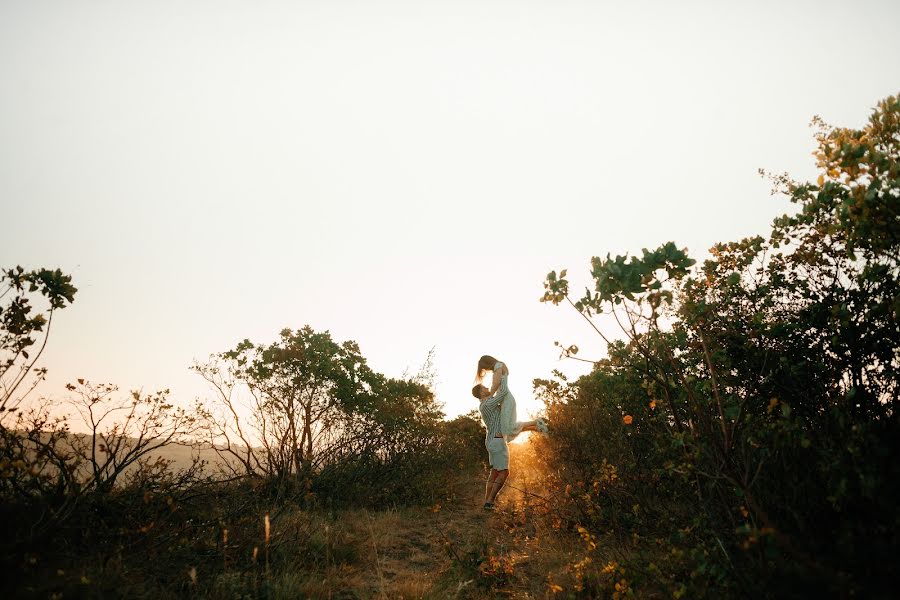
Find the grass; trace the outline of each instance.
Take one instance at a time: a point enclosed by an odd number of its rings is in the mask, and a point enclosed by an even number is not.
[[[569,566],[581,558],[584,547],[579,537],[549,510],[531,443],[511,446],[513,472],[492,513],[481,510],[485,474],[475,470],[459,475],[436,494],[436,504],[374,511],[360,508],[336,511],[304,509],[287,501],[275,506],[249,486],[204,495],[200,500],[171,503],[166,498],[136,499],[120,504],[116,512],[79,525],[88,531],[62,533],[53,547],[20,564],[22,584],[13,591],[16,597],[146,597],[255,598],[466,599],[554,597],[548,583],[570,579]],[[266,537],[265,516],[270,515],[270,536]]]

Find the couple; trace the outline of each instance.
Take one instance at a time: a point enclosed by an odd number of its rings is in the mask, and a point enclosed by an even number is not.
[[[473,396],[480,400],[480,413],[487,429],[486,444],[492,471],[486,484],[484,510],[493,510],[496,497],[509,475],[509,453],[507,442],[523,431],[538,431],[545,434],[549,431],[546,423],[542,418],[535,421],[516,422],[516,414],[515,399],[509,391],[507,381],[509,371],[506,365],[489,355],[484,355],[479,359],[476,376],[476,384],[472,389]],[[481,383],[488,371],[492,371],[492,380],[490,390]]]

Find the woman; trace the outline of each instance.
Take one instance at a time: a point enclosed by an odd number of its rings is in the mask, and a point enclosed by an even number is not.
[[[480,413],[487,429],[485,442],[491,467],[491,473],[486,484],[484,510],[492,510],[496,497],[509,475],[509,455],[507,439],[511,439],[523,431],[539,431],[546,434],[548,430],[543,418],[536,421],[516,422],[515,407],[515,399],[509,391],[507,381],[509,371],[506,365],[487,354],[479,359],[475,386],[472,390],[473,395],[480,400]],[[481,384],[488,370],[493,372],[492,384],[490,390]]]

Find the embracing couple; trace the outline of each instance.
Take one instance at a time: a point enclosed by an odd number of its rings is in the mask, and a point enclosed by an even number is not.
[[[523,431],[538,431],[545,434],[549,431],[546,423],[542,418],[535,421],[517,422],[515,399],[509,391],[507,380],[509,371],[506,365],[489,355],[484,355],[479,359],[476,376],[476,384],[472,389],[473,396],[480,400],[480,412],[487,430],[485,443],[488,452],[491,471],[486,484],[484,510],[493,510],[496,497],[509,475],[509,451],[507,443]],[[491,388],[487,388],[482,383],[488,371],[492,372]]]

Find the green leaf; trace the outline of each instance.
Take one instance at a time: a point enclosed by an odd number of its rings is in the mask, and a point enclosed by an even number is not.
[[[740,407],[736,404],[729,404],[724,409],[724,415],[727,419],[734,420],[738,418],[740,411]]]

